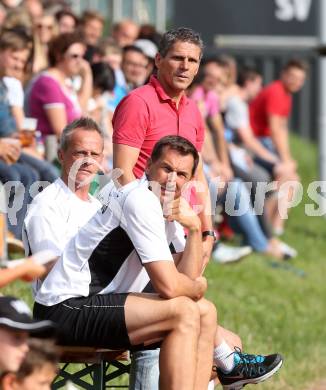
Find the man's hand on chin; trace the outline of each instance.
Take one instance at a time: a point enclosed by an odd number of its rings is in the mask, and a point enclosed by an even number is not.
[[[173,200],[164,205],[163,211],[164,215],[169,222],[175,221],[179,222],[183,227],[189,231],[200,231],[201,225],[200,219],[197,215],[193,210],[189,204],[182,196],[178,198]]]

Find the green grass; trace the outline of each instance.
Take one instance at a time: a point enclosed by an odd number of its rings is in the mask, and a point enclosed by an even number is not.
[[[252,353],[269,353],[277,351],[284,355],[285,363],[280,372],[272,379],[259,386],[261,390],[306,390],[311,383],[326,377],[326,312],[325,308],[326,292],[326,218],[306,217],[304,210],[304,204],[313,202],[307,197],[307,185],[317,179],[317,152],[316,147],[297,138],[292,138],[292,147],[295,155],[299,162],[299,169],[304,190],[303,201],[291,213],[287,224],[286,233],[282,239],[299,250],[299,257],[291,261],[289,268],[275,267],[275,261],[258,255],[253,255],[234,265],[224,266],[210,264],[206,273],[209,283],[208,297],[215,302],[218,309],[220,324],[238,333],[242,339],[245,351]],[[21,283],[15,283],[3,291],[23,298],[32,304],[28,285]],[[303,277],[300,269],[306,273]]]
[[[307,196],[307,186],[312,181],[317,180],[317,152],[316,147],[297,138],[292,138],[292,149],[299,162],[299,170],[304,190],[303,202],[291,211],[286,228],[286,233],[282,239],[297,249],[300,255],[291,262],[288,268],[274,267],[275,262],[271,259],[255,254],[234,265],[224,266],[210,264],[206,272],[209,282],[208,297],[217,305],[220,323],[226,327],[237,332],[241,336],[245,350],[251,353],[269,353],[277,351],[284,355],[285,363],[280,372],[271,380],[261,384],[259,388],[267,390],[294,390],[307,389],[307,385],[326,377],[326,312],[325,308],[326,290],[325,276],[326,272],[326,218],[307,217],[304,212],[304,204],[313,203]]]

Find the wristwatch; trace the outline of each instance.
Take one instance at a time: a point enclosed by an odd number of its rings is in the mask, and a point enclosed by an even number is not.
[[[203,231],[202,234],[202,238],[204,238],[208,236],[212,236],[216,242],[217,238],[216,234],[214,230],[205,230],[207,231]]]

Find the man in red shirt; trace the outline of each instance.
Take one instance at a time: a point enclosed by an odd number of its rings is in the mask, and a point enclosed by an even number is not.
[[[179,135],[188,139],[200,151],[203,143],[205,130],[202,118],[194,102],[186,97],[185,92],[197,73],[202,55],[203,44],[199,34],[187,28],[180,28],[164,34],[155,62],[157,69],[157,76],[152,76],[148,84],[133,91],[123,99],[117,108],[113,117],[113,151],[114,167],[122,169],[124,174],[118,179],[122,185],[142,176],[148,159],[156,142],[166,135]],[[202,212],[200,216],[202,225],[204,254],[207,264],[214,241],[214,233],[210,213]],[[197,192],[198,202],[202,205],[206,205],[208,193],[201,162],[195,178],[203,184],[204,192]]]
[[[307,67],[304,62],[297,60],[291,60],[283,68],[280,79],[273,82],[266,86],[250,104],[250,120],[253,130],[257,137],[261,138],[264,144],[264,139],[269,138],[272,142],[270,144],[283,162],[293,162],[289,146],[288,137],[288,121],[292,107],[292,94],[298,92],[303,86],[306,77]]]
[[[282,165],[282,176],[286,175],[286,181],[299,181],[296,171],[297,164],[291,154],[289,143],[289,135],[288,122],[292,107],[292,95],[300,90],[303,86],[305,81],[307,70],[307,66],[303,61],[292,59],[283,68],[280,79],[273,82],[266,86],[250,104],[250,123],[255,134],[266,148],[278,156]],[[284,208],[279,203],[282,199],[274,201],[274,205],[269,211],[271,222],[276,233],[282,234],[284,221],[281,217],[279,210]],[[283,202],[286,205],[293,195],[293,190]],[[262,165],[266,168],[270,167],[262,161]]]

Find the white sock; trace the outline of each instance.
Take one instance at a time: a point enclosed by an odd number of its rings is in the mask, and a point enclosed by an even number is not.
[[[206,390],[214,390],[215,389],[215,385],[214,380],[212,380],[209,382],[208,389]]]
[[[215,347],[214,352],[214,362],[216,366],[226,373],[232,371],[235,365],[234,360],[234,353],[233,355],[234,350],[232,350],[228,344],[223,340],[223,341],[219,346]]]

